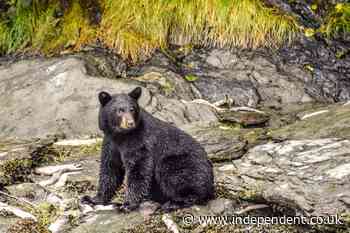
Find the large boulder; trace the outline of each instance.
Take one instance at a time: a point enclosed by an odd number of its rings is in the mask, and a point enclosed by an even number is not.
[[[18,137],[22,138],[43,137],[49,134],[64,134],[68,137],[100,134],[97,124],[98,104],[97,96],[98,92],[104,90],[114,93],[126,92],[137,86],[146,86],[146,81],[119,79],[111,79],[88,76],[85,61],[74,57],[61,58],[44,60],[27,60],[0,67],[0,103],[1,107],[0,112],[0,137]],[[184,103],[179,100],[161,95],[161,91],[156,89],[150,90],[144,88],[140,104],[153,114],[163,119],[178,125],[200,120],[216,120],[215,114],[208,106],[191,103]]]
[[[291,124],[281,127],[270,130],[270,136],[281,140],[290,139],[314,139],[335,137],[342,138],[350,138],[350,104],[337,104],[339,105],[334,105],[319,107],[309,110],[305,110],[298,113],[297,116],[298,120]]]
[[[198,80],[194,82],[194,85],[199,91],[203,97],[212,101],[217,101],[224,98],[225,95],[231,97],[237,105],[242,105],[256,107],[259,103],[265,105],[277,105],[312,101],[312,98],[305,92],[304,85],[304,81],[310,76],[296,65],[289,67],[290,72],[281,72],[278,66],[274,64],[272,60],[263,54],[255,53],[244,53],[240,54],[222,49],[215,49],[213,50],[196,52],[185,58],[184,63],[188,64],[187,72],[191,73],[198,76]]]
[[[233,164],[228,164],[218,167],[216,174],[217,181],[225,186],[233,194],[251,200],[270,204],[271,206],[276,205],[291,211],[289,214],[308,216],[326,216],[349,213],[350,187],[349,179],[350,175],[350,141],[345,139],[331,139],[307,140],[292,140],[279,143],[270,143],[254,147],[245,154],[242,159],[233,162]]]
[[[282,71],[281,66],[275,63],[272,57],[266,52],[232,51],[225,49],[196,49],[182,57],[174,53],[174,60],[178,59],[176,63],[168,57],[158,53],[150,59],[147,63],[140,66],[131,67],[128,72],[129,75],[136,76],[140,76],[155,71],[179,76],[190,81],[190,91],[187,91],[187,95],[190,93],[196,98],[204,99],[210,102],[214,102],[222,100],[227,97],[233,100],[235,105],[255,107],[259,105],[277,106],[281,106],[292,103],[309,102],[314,100],[306,93],[305,84],[312,77],[309,73],[296,64],[288,66],[288,68]]]

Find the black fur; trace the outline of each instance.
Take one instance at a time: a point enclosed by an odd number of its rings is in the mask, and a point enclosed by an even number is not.
[[[141,94],[141,88],[137,88],[128,94],[118,94],[110,97],[108,103],[105,102],[106,98],[102,98],[99,116],[99,127],[104,133],[98,194],[92,199],[85,196],[82,200],[95,204],[104,204],[109,203],[118,187],[122,184],[126,174],[126,193],[123,210],[132,210],[138,207],[141,202],[147,200],[153,200],[163,204],[162,208],[166,211],[189,206],[206,202],[214,197],[213,173],[211,164],[203,148],[190,136],[181,130],[169,124],[154,117],[138,106],[137,100]],[[120,128],[122,114],[128,114],[133,117],[135,124],[129,129]],[[103,96],[111,96],[104,92]]]

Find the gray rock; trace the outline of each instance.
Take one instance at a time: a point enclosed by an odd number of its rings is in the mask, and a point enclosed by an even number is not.
[[[275,204],[291,210],[296,214],[307,216],[313,215],[318,216],[333,215],[350,211],[347,201],[350,196],[350,186],[349,182],[350,174],[350,141],[338,139],[322,139],[318,140],[295,140],[278,143],[270,143],[252,148],[242,159],[234,162],[234,164],[218,167],[216,171],[217,182],[225,184],[231,193],[252,200],[263,200],[271,205]]]
[[[126,92],[137,86],[146,86],[145,82],[135,80],[98,78],[87,75],[84,61],[73,57],[44,60],[30,60],[22,61],[0,68],[0,103],[1,107],[0,112],[0,137],[18,137],[23,138],[42,137],[49,134],[64,134],[68,137],[100,134],[97,124],[98,104],[97,95],[99,91],[105,90],[113,93]],[[140,104],[154,114],[177,125],[199,120],[215,120],[216,116],[208,106],[194,104],[182,104],[179,99],[167,98],[160,94],[162,90],[155,90],[151,92],[144,88]]]
[[[0,214],[0,233],[6,233],[8,229],[11,225],[16,223],[16,222],[20,219],[14,216],[1,216]]]
[[[192,84],[196,87],[203,98],[213,102],[223,99],[226,95],[233,99],[236,105],[242,105],[256,107],[259,103],[270,106],[273,105],[282,106],[286,104],[312,101],[312,98],[305,92],[305,83],[311,76],[296,65],[289,65],[288,72],[281,72],[279,68],[268,57],[263,54],[255,53],[246,53],[230,52],[224,49],[214,49],[209,51],[197,50],[185,58],[183,62],[187,65],[186,72],[200,77]]]
[[[287,125],[283,127],[277,128],[271,130],[270,135],[272,138],[287,139],[314,139],[334,137],[341,138],[350,138],[350,105],[330,105],[322,107],[314,108],[310,108],[313,110],[305,110],[298,113],[300,119],[308,115],[310,116],[305,119],[296,121],[292,124]]]
[[[22,184],[18,184],[7,186],[6,188],[9,192],[11,194],[17,197],[18,198],[22,198],[33,203],[39,203],[45,200],[48,195],[48,192],[42,187],[37,184],[33,183],[20,183]]]
[[[37,139],[30,141],[25,141],[17,140],[19,141],[9,140],[0,140],[0,188],[5,185],[20,182],[25,182],[30,181],[30,176],[34,168],[44,161],[48,161],[56,155],[56,151],[52,150],[52,146],[56,139],[52,137],[44,139],[39,140]]]
[[[218,113],[219,117],[219,120],[225,122],[239,123],[241,125],[245,127],[254,126],[263,126],[267,124],[270,119],[269,115],[257,112],[253,112],[239,111],[235,112],[231,111],[226,111]]]
[[[245,152],[247,146],[245,141],[241,141],[239,135],[231,132],[233,131],[220,129],[219,125],[217,124],[192,123],[192,124],[183,125],[182,129],[184,130],[194,137],[205,149],[211,161],[216,162],[231,161],[232,159],[236,159],[242,156]]]
[[[70,233],[83,233],[87,232],[92,233],[117,233],[122,232],[144,222],[143,216],[139,212],[135,211],[129,214],[118,214],[114,212],[109,212],[111,213],[106,212],[96,215],[89,216],[84,219],[84,223],[80,224],[78,227],[73,229]]]
[[[195,98],[201,98],[211,102],[215,102],[223,99],[227,96],[234,100],[235,105],[255,107],[259,104],[267,106],[283,106],[290,103],[309,102],[313,100],[305,90],[306,82],[311,79],[311,75],[296,64],[289,65],[282,70],[283,64],[279,63],[276,65],[272,56],[265,52],[235,51],[224,49],[195,49],[188,54],[176,55],[171,59],[161,53],[156,53],[149,61],[144,64],[132,67],[128,70],[128,75],[135,76],[141,76],[151,72],[166,73],[171,75],[173,82],[183,81],[188,74],[194,76],[198,79],[187,84],[192,89],[185,92],[184,96],[192,95]],[[176,92],[181,91],[177,87]]]

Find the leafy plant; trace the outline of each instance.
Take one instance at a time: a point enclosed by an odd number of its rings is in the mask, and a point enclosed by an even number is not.
[[[347,34],[350,33],[350,3],[337,3],[334,8],[327,17],[325,22],[322,26],[321,28],[321,32],[323,32],[329,37],[343,37]]]
[[[198,81],[198,77],[194,75],[190,74],[188,75],[187,75],[184,77],[187,81],[192,82],[196,81],[197,79]]]

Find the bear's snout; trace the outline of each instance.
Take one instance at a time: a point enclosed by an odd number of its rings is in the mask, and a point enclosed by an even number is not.
[[[121,119],[120,128],[127,129],[128,129],[132,128],[136,126],[135,121],[132,115],[133,114],[128,113],[124,113],[121,117]]]

